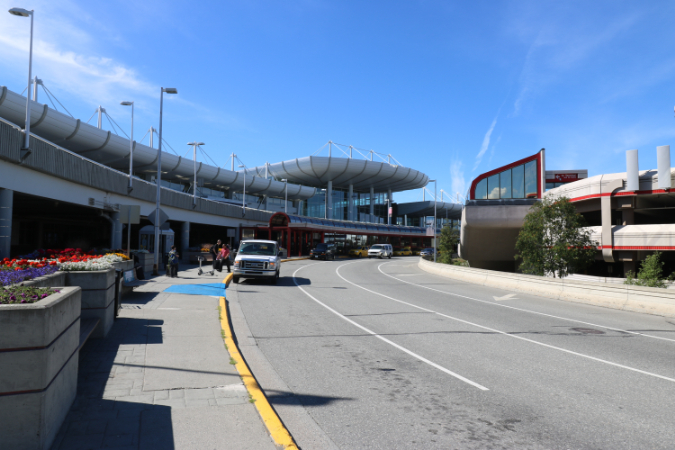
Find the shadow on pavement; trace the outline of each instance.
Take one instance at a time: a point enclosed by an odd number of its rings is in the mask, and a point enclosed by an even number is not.
[[[333,397],[304,394],[296,394],[292,392],[273,390],[265,390],[265,394],[269,402],[273,405],[295,405],[308,407],[317,406],[324,406],[339,401],[353,401],[353,398],[341,397]]]

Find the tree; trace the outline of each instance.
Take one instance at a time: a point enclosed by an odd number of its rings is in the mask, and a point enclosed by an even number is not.
[[[651,255],[647,256],[642,263],[636,278],[634,273],[630,270],[626,275],[626,279],[625,284],[662,288],[667,288],[666,280],[671,281],[673,276],[666,278],[662,277],[663,271],[663,262],[660,261],[661,253],[657,251]]]
[[[566,197],[553,198],[547,197],[533,205],[525,218],[524,225],[519,234],[516,246],[516,260],[522,260],[520,268],[524,273],[543,275],[550,273],[555,277],[562,278],[568,274],[582,270],[592,263],[596,252],[595,243],[590,240],[590,231],[584,229],[585,221]]]
[[[459,239],[459,235],[458,230],[450,226],[444,226],[439,236],[438,249],[440,253],[438,258],[439,262],[447,264],[452,264],[452,255],[456,252]]]

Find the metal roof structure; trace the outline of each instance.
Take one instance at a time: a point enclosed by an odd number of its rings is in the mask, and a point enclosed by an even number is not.
[[[128,171],[130,151],[130,144],[129,140],[106,130],[93,126],[50,108],[46,105],[31,100],[31,132],[59,146],[110,167],[123,171]],[[316,189],[312,187],[295,185],[251,175],[197,162],[197,176],[204,186],[218,190],[231,189],[242,191],[245,184],[246,193],[282,198],[287,194],[289,200],[305,200],[315,195]],[[26,97],[16,93],[4,86],[0,86],[0,117],[15,124],[24,124],[26,116]],[[193,179],[194,171],[194,163],[192,158],[185,158],[162,151],[162,178],[185,182]],[[139,172],[156,173],[156,164],[158,157],[158,150],[135,142],[133,156],[135,169]]]
[[[247,173],[262,177],[267,173],[277,179],[286,179],[290,182],[318,188],[325,188],[330,180],[333,187],[347,188],[351,184],[355,190],[366,191],[373,187],[379,193],[390,189],[395,192],[425,187],[429,180],[428,176],[414,169],[388,163],[350,158],[315,156],[309,156],[248,169]]]

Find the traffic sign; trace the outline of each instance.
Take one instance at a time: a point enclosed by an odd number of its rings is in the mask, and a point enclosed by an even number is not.
[[[155,224],[155,219],[157,208],[150,213],[148,215],[148,219],[153,225],[160,226],[166,222],[169,219],[167,215],[163,210],[159,209],[159,224]]]

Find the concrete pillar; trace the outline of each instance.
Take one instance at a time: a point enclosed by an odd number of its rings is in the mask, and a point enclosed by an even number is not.
[[[326,197],[326,218],[329,219],[333,219],[332,190],[332,180],[328,181]]]
[[[9,258],[11,249],[12,218],[13,214],[13,191],[6,189],[0,189],[0,258]]]
[[[370,220],[371,223],[374,222],[374,217],[373,219],[374,214],[375,198],[375,194],[374,187],[370,187],[370,209],[369,213],[371,217]]]
[[[390,215],[389,211],[389,207],[392,205],[393,201],[392,193],[391,189],[388,189],[387,194],[388,201],[387,208],[387,224],[390,225],[392,224],[392,215]]]
[[[348,218],[349,222],[354,220],[353,215],[353,185],[349,183],[348,190]]]
[[[182,246],[180,255],[184,257],[185,253],[186,255],[187,249],[191,246],[189,245],[190,233],[190,222],[186,221],[182,223],[181,236]]]
[[[123,226],[120,220],[120,216],[119,212],[112,212],[110,215],[112,221],[111,223],[112,227],[111,244],[111,249],[118,249],[122,248],[123,236]]]
[[[408,226],[407,218],[407,214],[405,215],[404,216],[404,224],[402,225],[407,226]]]

